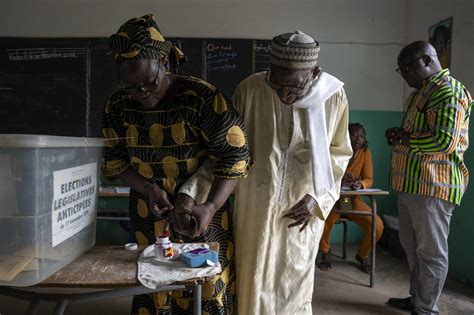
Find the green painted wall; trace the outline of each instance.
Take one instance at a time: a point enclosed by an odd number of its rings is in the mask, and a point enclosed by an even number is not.
[[[474,157],[473,155],[474,147],[471,147],[465,154],[465,161],[467,166],[470,171],[471,181],[465,193],[460,207],[455,208],[450,227],[449,244],[450,273],[469,285],[474,286],[474,198],[474,185],[473,181],[474,167]],[[474,138],[473,122],[471,120],[470,125],[470,132],[471,146],[473,146],[472,141]]]

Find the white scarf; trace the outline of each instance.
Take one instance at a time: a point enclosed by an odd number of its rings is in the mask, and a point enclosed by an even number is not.
[[[345,84],[335,77],[322,71],[312,83],[308,93],[300,100],[294,103],[293,106],[307,110],[307,116],[312,157],[312,169],[314,190],[317,196],[321,196],[329,192],[335,191],[335,185],[329,148],[326,123],[325,101],[340,89]]]

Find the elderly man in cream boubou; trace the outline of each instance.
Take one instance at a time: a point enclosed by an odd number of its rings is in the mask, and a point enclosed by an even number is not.
[[[312,314],[311,305],[314,277],[315,260],[325,219],[339,197],[341,180],[352,153],[348,131],[348,105],[342,81],[320,70],[317,64],[319,43],[301,31],[279,35],[273,38],[271,46],[271,64],[268,71],[252,75],[240,83],[234,94],[234,104],[246,123],[251,154],[256,164],[246,179],[240,181],[237,187],[234,220],[238,310],[238,314]],[[195,196],[199,187],[194,186],[186,192]],[[208,176],[199,171],[196,176]],[[298,225],[301,229],[292,229]]]

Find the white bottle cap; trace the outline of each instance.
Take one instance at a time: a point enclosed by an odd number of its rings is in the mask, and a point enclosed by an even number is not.
[[[138,246],[137,243],[129,243],[125,244],[125,250],[127,250],[132,251],[137,250]]]
[[[156,243],[169,243],[170,241],[168,236],[163,236],[165,237],[156,237]]]

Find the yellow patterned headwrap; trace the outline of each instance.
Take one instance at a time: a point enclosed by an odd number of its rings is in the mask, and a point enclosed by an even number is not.
[[[172,64],[176,70],[177,71],[180,65],[181,65],[188,60],[186,56],[184,54],[177,46],[173,45],[172,46],[170,52],[169,59]]]
[[[148,14],[138,18],[133,18],[124,23],[115,34],[110,37],[110,45],[116,61],[118,62],[126,60],[145,59],[160,59],[164,55],[169,55],[172,45],[170,41],[165,40],[158,27],[155,21],[153,14]]]

